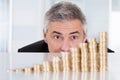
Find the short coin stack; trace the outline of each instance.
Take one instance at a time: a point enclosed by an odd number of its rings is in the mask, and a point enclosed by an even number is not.
[[[52,63],[49,61],[44,61],[43,64],[43,71],[48,72],[52,71],[53,67],[52,69]]]
[[[25,73],[30,73],[34,70],[33,69],[32,67],[27,67],[25,68],[24,69]]]
[[[57,57],[53,57],[53,63],[52,61],[53,71],[56,72],[60,72],[61,70],[61,65],[60,67],[61,62],[61,59],[60,58],[56,56]]]
[[[33,68],[35,73],[39,73],[42,69],[42,65],[40,64],[37,64],[33,65]]]
[[[52,61],[43,61],[43,64],[41,64],[33,65],[32,67],[28,67],[21,69],[15,69],[11,71],[18,72],[42,72],[40,71],[47,72],[51,72],[49,71],[58,72],[62,71],[65,72],[71,71],[76,72],[81,72],[79,71],[84,72],[103,72],[107,70],[107,33],[105,32],[100,32],[99,35],[99,42],[98,44],[96,38],[93,38],[89,39],[87,43],[80,43],[78,47],[74,48],[70,48],[70,52],[61,52],[62,56],[63,57],[57,56],[53,56],[53,57]],[[50,53],[49,55],[51,55]]]

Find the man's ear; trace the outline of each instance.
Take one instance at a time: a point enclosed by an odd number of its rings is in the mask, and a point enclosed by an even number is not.
[[[84,39],[83,41],[84,43],[87,39],[87,35],[84,35]]]
[[[43,31],[44,39],[44,40],[47,44],[47,35],[45,31]]]

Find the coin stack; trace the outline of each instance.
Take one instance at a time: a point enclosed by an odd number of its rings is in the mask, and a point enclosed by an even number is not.
[[[31,73],[33,71],[33,67],[25,67],[24,69],[25,73]]]
[[[20,73],[25,71],[25,69],[19,69],[21,68],[12,70],[13,72]]]
[[[60,62],[61,62],[60,58],[58,56],[54,56],[56,57],[53,57],[52,65],[53,67],[53,71],[56,72],[60,72],[61,70]]]
[[[33,69],[35,73],[39,73],[42,69],[42,65],[38,64],[34,64],[36,65],[33,65]]]
[[[26,73],[30,73],[33,72],[33,68],[31,67],[24,67],[26,68],[21,68],[8,70],[10,72],[22,73],[22,72]]]
[[[81,72],[89,72],[89,60],[88,47],[87,43],[80,43],[81,53]]]
[[[69,52],[62,52],[62,59],[63,67],[62,67],[64,72],[69,71],[71,71],[71,59],[70,61],[71,57],[71,56]]]
[[[81,57],[80,48],[72,48],[70,49],[72,57],[72,62],[71,60],[72,64],[72,71],[78,72],[81,71]]]
[[[44,61],[43,64],[43,71],[48,72],[52,71],[52,66],[51,62],[48,61]]]
[[[107,33],[105,32],[100,32],[99,35],[99,47],[100,61],[100,71],[106,71],[107,69]]]
[[[99,55],[97,47],[97,42],[95,38],[91,38],[90,40],[89,38],[89,46],[90,60],[90,70],[91,72],[95,72],[99,71]]]

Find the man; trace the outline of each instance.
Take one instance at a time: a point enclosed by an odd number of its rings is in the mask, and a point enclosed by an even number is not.
[[[84,15],[79,7],[72,3],[68,2],[61,2],[59,3],[58,3],[54,5],[46,12],[45,17],[45,26],[43,31],[44,35],[44,40],[40,41],[37,42],[30,45],[24,47],[18,50],[18,52],[54,52],[58,53],[62,51],[69,51],[71,47],[78,47],[79,43],[84,42],[86,41],[86,37],[87,37],[85,28],[86,22],[85,16]]]

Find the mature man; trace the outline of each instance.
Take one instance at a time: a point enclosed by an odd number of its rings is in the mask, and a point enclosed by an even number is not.
[[[18,50],[18,52],[54,52],[58,53],[62,51],[69,51],[71,47],[78,47],[79,43],[87,41],[86,39],[87,35],[86,36],[86,32],[85,28],[86,30],[85,24],[86,26],[86,21],[85,17],[80,8],[76,5],[72,3],[68,2],[60,2],[54,5],[46,12],[45,17],[45,26],[43,31],[44,35],[44,40],[40,41],[37,42],[24,47]],[[108,49],[108,51],[112,51],[110,50]]]

